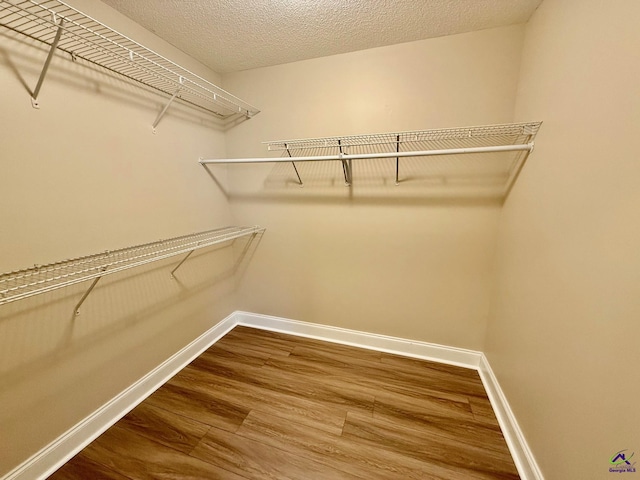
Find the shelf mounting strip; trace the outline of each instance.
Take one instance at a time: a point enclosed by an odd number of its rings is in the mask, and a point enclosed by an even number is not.
[[[176,97],[189,104],[199,107],[221,119],[235,118],[239,115],[249,118],[259,113],[258,109],[192,72],[65,3],[61,0],[0,0],[0,25],[51,46],[32,97],[32,106],[39,109],[38,96],[54,53],[58,49],[70,55],[73,60],[82,59],[171,96],[153,123],[154,130]]]
[[[0,305],[5,304],[89,280],[93,281],[73,310],[78,315],[80,307],[102,277],[163,259],[186,253],[186,255],[170,273],[172,279],[175,272],[195,250],[230,241],[247,235],[253,239],[256,235],[264,233],[265,229],[258,226],[251,227],[226,227],[116,250],[62,261],[45,265],[37,265],[26,269],[0,274]]]
[[[288,155],[279,157],[217,159],[200,159],[202,165],[217,164],[292,162],[301,186],[302,181],[294,162],[341,161],[346,185],[351,186],[353,181],[351,160],[390,158],[396,160],[395,184],[400,184],[400,158],[507,152],[525,153],[516,158],[507,183],[506,191],[508,191],[528,155],[534,149],[534,139],[542,122],[520,123],[389,133],[275,141],[265,142],[269,151],[284,151]],[[292,155],[292,151],[300,152],[302,155]]]

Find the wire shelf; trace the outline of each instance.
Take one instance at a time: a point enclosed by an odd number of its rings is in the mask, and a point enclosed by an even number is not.
[[[0,24],[8,28],[49,45],[57,45],[58,49],[69,54],[73,59],[80,58],[199,107],[221,118],[242,115],[249,118],[257,114],[259,110],[194,73],[182,67],[100,22],[79,11],[60,0],[0,0]],[[55,37],[61,29],[59,41]]]
[[[255,226],[251,227],[226,227],[140,245],[62,261],[44,265],[37,265],[33,267],[0,275],[0,305],[90,280],[184,253],[233,240],[244,236],[253,235],[264,232],[264,228]]]
[[[538,132],[541,122],[532,122],[528,123],[520,123],[427,130],[332,137],[269,141],[265,143],[269,151],[288,151],[302,149],[343,149],[355,146],[361,147],[378,145],[382,146],[386,145],[395,152],[397,144],[431,143],[446,148],[484,146],[512,145],[530,141]]]
[[[265,142],[269,151],[281,151],[281,157],[238,158],[232,159],[200,159],[201,165],[216,164],[262,163],[291,163],[300,187],[305,184],[295,163],[310,162],[341,161],[345,185],[351,187],[353,182],[353,171],[352,160],[394,159],[396,164],[395,173],[395,185],[405,181],[401,176],[400,160],[475,154],[477,159],[501,157],[509,166],[505,175],[506,179],[503,194],[506,198],[520,170],[534,146],[533,142],[542,122],[519,123],[388,133],[304,139],[284,140]]]

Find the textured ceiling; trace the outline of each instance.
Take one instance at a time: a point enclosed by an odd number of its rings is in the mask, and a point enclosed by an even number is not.
[[[526,22],[542,0],[134,0],[101,0],[219,73],[224,73],[279,64],[405,42]]]

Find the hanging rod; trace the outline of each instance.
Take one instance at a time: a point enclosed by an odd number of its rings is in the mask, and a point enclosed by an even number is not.
[[[384,158],[411,157],[421,157],[443,155],[449,155],[496,152],[525,151],[531,152],[534,147],[534,143],[529,143],[522,145],[511,145],[480,147],[458,148],[415,151],[393,152],[363,153],[309,156],[287,157],[268,157],[246,158],[222,159],[201,159],[200,164],[224,164],[247,163],[297,162],[327,161],[340,160],[354,160]]]
[[[249,118],[259,113],[258,109],[196,74],[78,10],[61,0],[0,0],[0,25],[50,46],[50,54],[57,49],[70,55],[73,60],[82,59],[164,93],[171,97],[154,123],[158,123],[168,107],[176,98],[201,108],[223,119],[240,115]],[[38,85],[39,92],[50,58],[44,66]],[[33,103],[35,108],[39,106],[36,100],[38,92],[34,90]]]
[[[193,251],[246,236],[254,236],[266,230],[258,226],[248,227],[233,227],[211,230],[145,244],[67,260],[6,273],[0,275],[0,305],[5,304],[89,280],[94,280],[75,308],[75,313],[99,280],[104,276],[167,258],[186,253],[188,255],[171,272],[172,277],[176,270]]]

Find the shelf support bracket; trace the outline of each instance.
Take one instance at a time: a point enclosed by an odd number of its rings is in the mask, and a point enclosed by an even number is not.
[[[291,162],[297,176],[299,183],[300,187],[304,186],[303,185],[303,181],[302,181],[297,168],[294,161]],[[288,147],[286,143],[284,145],[286,150],[289,157],[293,157],[292,156]]]
[[[177,88],[172,96],[164,107],[158,115],[152,125],[152,130],[155,135],[156,132],[156,128],[166,113],[168,109],[176,98],[180,92],[184,85],[184,78],[179,76],[179,84]]]
[[[243,258],[249,249],[253,241],[256,237],[259,234],[256,232],[254,232],[248,240],[245,245],[241,254],[239,258]]]
[[[61,37],[63,30],[64,19],[62,17],[58,24],[56,16],[54,12],[53,17],[53,21],[58,27],[57,31],[42,69],[39,79],[31,97],[32,108],[39,109],[40,105],[37,99],[51,62],[56,49]]]
[[[352,182],[351,167],[351,160],[348,161],[343,159],[340,161],[342,162],[343,172],[345,180],[345,185],[347,186],[351,186]],[[344,153],[342,148],[341,141],[342,140],[338,139],[338,144],[339,148],[340,156]]]
[[[103,276],[98,276],[100,277],[95,278],[90,286],[76,305],[74,309],[74,312],[75,316],[81,315],[80,314],[80,310],[79,310],[81,306],[85,301],[89,295],[93,290],[98,282],[102,277]],[[106,267],[105,267],[102,269],[103,273],[106,269]]]
[[[191,255],[195,250],[192,250],[187,253],[187,254],[178,264],[170,273],[171,278],[174,279],[175,279],[174,273],[178,270],[178,269]]]
[[[396,166],[395,185],[399,185],[399,157],[400,156],[396,157]],[[400,137],[398,134],[396,137],[396,153],[400,153]]]

